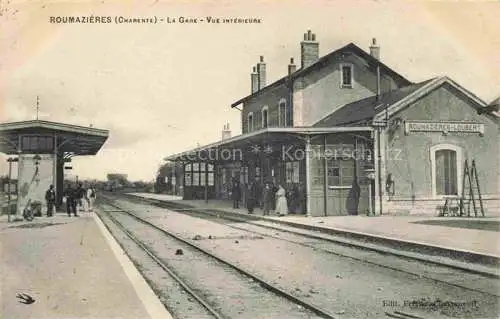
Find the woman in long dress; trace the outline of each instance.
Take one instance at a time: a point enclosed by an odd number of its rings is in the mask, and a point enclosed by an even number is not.
[[[280,185],[277,192],[276,193],[276,212],[278,216],[283,216],[288,214],[288,208],[286,196],[286,192],[282,185]]]

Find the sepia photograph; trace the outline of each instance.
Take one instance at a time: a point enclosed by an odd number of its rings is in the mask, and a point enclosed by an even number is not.
[[[199,0],[0,0],[0,319],[276,319],[309,318],[346,319],[399,319],[500,318],[500,1],[436,0],[289,0]]]

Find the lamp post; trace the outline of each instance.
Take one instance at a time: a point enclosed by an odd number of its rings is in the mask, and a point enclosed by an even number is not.
[[[11,180],[12,168],[12,164],[13,162],[17,162],[20,160],[17,158],[8,158],[7,161],[9,164],[8,183],[8,202],[7,209],[8,221],[10,224],[11,218],[10,204],[11,200]]]
[[[375,179],[375,169],[374,169],[370,167],[370,168],[365,169],[366,178],[368,179],[369,183],[368,192],[369,190],[369,210],[368,215],[372,214],[373,209],[372,206],[372,183]]]
[[[40,163],[41,158],[42,159],[40,155],[36,154],[37,155],[34,155],[33,159],[35,162],[36,167],[38,167]]]

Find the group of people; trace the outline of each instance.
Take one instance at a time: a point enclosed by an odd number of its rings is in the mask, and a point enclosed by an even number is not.
[[[94,203],[96,199],[96,191],[93,185],[91,185],[85,189],[80,181],[75,189],[69,183],[66,187],[63,194],[63,200],[66,205],[66,209],[68,216],[72,215],[78,217],[77,211],[81,210],[86,211],[93,211]],[[49,217],[53,216],[53,212],[55,208],[56,197],[55,192],[53,185],[50,185],[49,189],[46,191],[45,198],[47,205],[47,216]]]
[[[290,213],[301,212],[303,204],[299,185],[289,185],[288,190],[281,184],[276,185],[269,181],[265,182],[263,187],[258,179],[256,179],[243,187],[242,187],[237,179],[233,179],[231,191],[232,192],[233,208],[239,208],[239,204],[242,200],[243,196],[249,214],[253,213],[255,208],[258,207],[263,211],[263,215],[269,215],[272,210],[277,216],[284,216]]]
[[[71,216],[72,212],[74,216],[78,217],[77,210],[89,211],[93,211],[93,207],[96,197],[96,193],[95,189],[92,185],[86,189],[84,188],[82,183],[80,182],[74,190],[71,185],[72,184],[68,184],[64,192],[64,196],[66,203],[66,207],[68,216]]]

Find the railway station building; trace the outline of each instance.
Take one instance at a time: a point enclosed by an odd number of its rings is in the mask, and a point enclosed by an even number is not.
[[[262,56],[250,74],[251,93],[230,105],[241,113],[242,135],[230,136],[229,125],[225,127],[220,141],[166,157],[165,160],[176,162],[180,168],[176,181],[182,185],[184,199],[220,199],[229,197],[231,178],[238,178],[243,187],[254,179],[260,183],[268,181],[299,190],[304,202],[302,213],[312,216],[323,216],[372,213],[379,214],[435,214],[437,206],[449,199],[457,199],[462,195],[465,163],[474,160],[486,211],[491,212],[499,208],[499,130],[498,113],[473,93],[446,76],[431,78],[425,81],[414,83],[382,62],[380,49],[374,38],[368,52],[351,43],[319,58],[319,43],[312,32],[308,31],[301,42],[300,68],[296,66],[292,57],[288,66],[288,74],[268,85],[266,81],[266,63]]]
[[[56,192],[56,209],[62,204],[65,164],[71,161],[72,156],[83,156],[96,155],[107,139],[109,134],[107,130],[39,120],[28,121],[4,123],[0,123],[0,151],[16,161],[17,165],[18,192],[17,201],[17,214],[22,214],[27,205],[36,201],[41,203],[44,213],[46,209],[45,193],[52,183]]]

